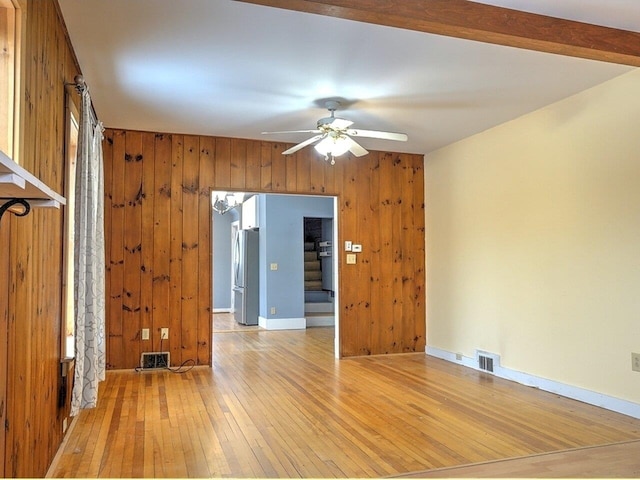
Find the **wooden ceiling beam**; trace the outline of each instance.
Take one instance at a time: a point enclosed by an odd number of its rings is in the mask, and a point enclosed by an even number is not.
[[[405,29],[549,53],[640,67],[640,33],[584,23],[462,0],[237,0],[249,3]]]

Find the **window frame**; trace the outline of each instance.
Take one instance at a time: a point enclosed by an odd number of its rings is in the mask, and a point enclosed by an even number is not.
[[[8,54],[0,63],[0,105],[0,131],[6,132],[0,139],[0,149],[18,165],[22,136],[21,120],[22,90],[21,73],[24,65],[23,50],[26,14],[26,5],[25,0],[0,0],[0,15],[5,26],[4,33],[0,34],[0,38]]]
[[[79,136],[80,109],[74,101],[77,97],[67,89],[65,98],[65,184],[64,195],[66,199],[66,204],[64,208],[63,230],[63,254],[62,305],[61,344],[62,358],[69,359],[75,357],[75,332],[74,271],[75,264],[74,255],[75,215],[75,179],[77,164],[77,152]]]

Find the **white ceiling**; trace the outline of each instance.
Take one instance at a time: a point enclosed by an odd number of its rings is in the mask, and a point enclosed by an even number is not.
[[[366,139],[358,140],[365,148],[417,153],[426,153],[554,102],[629,71],[629,67],[493,45],[226,0],[58,0],[99,118],[108,127],[152,131],[275,140],[296,143],[309,137],[305,134],[273,135],[264,137],[262,131],[313,129],[317,119],[327,114],[319,100],[337,96],[348,101],[339,115],[354,121],[354,128],[407,132],[410,141],[403,143]],[[512,8],[640,32],[640,0],[496,0],[481,2]]]

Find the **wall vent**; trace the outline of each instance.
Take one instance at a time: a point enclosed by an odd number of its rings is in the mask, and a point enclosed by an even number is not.
[[[490,353],[481,351],[477,351],[477,359],[478,369],[485,372],[494,373],[495,369],[499,364],[499,356],[495,354]]]
[[[168,368],[170,365],[170,352],[145,352],[141,354],[140,365],[140,369],[144,370],[148,370]]]
[[[485,371],[493,373],[494,369],[493,360],[493,358],[482,355],[479,355],[478,359],[478,363],[479,369]]]

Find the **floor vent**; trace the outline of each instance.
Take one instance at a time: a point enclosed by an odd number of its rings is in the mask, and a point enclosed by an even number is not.
[[[141,354],[140,365],[140,369],[145,370],[162,369],[170,366],[170,352],[146,352]]]
[[[499,356],[491,353],[481,351],[477,351],[477,361],[479,370],[491,373],[494,373],[494,369],[499,365]]]

